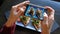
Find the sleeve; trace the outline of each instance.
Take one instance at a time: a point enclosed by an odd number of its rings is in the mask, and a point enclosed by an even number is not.
[[[14,23],[13,26],[9,27],[8,28],[5,24],[2,28],[1,27],[0,34],[14,34],[15,29],[16,25]]]

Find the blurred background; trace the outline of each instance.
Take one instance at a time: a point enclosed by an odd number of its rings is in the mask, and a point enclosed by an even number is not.
[[[31,2],[31,3],[42,6],[51,6],[54,10],[55,8],[55,22],[58,24],[56,25],[55,25],[53,29],[55,28],[56,29],[52,32],[50,33],[53,34],[60,34],[60,0],[30,0]],[[5,13],[9,11],[10,11],[11,7],[12,6],[22,2],[26,0],[0,0],[0,28],[1,28],[3,24],[7,21]],[[19,27],[17,25],[16,29],[15,34],[38,34],[40,33],[29,30],[25,29],[25,30],[21,28],[19,29],[18,30]],[[56,28],[56,26],[57,26],[57,27]],[[20,31],[20,29],[21,29],[21,30]],[[27,31],[26,32],[26,30],[27,30]]]

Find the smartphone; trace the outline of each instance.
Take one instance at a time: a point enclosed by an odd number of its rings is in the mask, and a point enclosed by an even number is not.
[[[28,16],[32,18],[36,18],[42,20],[43,20],[43,17],[45,8],[44,7],[33,4],[29,3],[31,4],[27,5],[25,12],[25,14],[23,15]]]

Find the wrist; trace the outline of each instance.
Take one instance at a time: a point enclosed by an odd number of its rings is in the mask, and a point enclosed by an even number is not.
[[[41,34],[50,34],[50,31],[48,30],[42,30]]]
[[[9,27],[14,26],[12,25],[16,22],[14,22],[12,16],[10,19],[10,16],[5,24],[8,28]]]

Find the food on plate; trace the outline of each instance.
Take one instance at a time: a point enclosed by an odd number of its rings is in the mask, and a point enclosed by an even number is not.
[[[36,11],[36,15],[39,19],[41,15],[41,10],[39,9],[37,9]]]
[[[32,24],[35,28],[37,31],[41,26],[41,21],[36,19],[32,19]]]
[[[20,16],[20,19],[21,21],[24,25],[25,26],[29,23],[30,19],[30,17],[24,16]]]
[[[29,13],[32,17],[34,15],[34,11],[33,7],[31,7]]]

